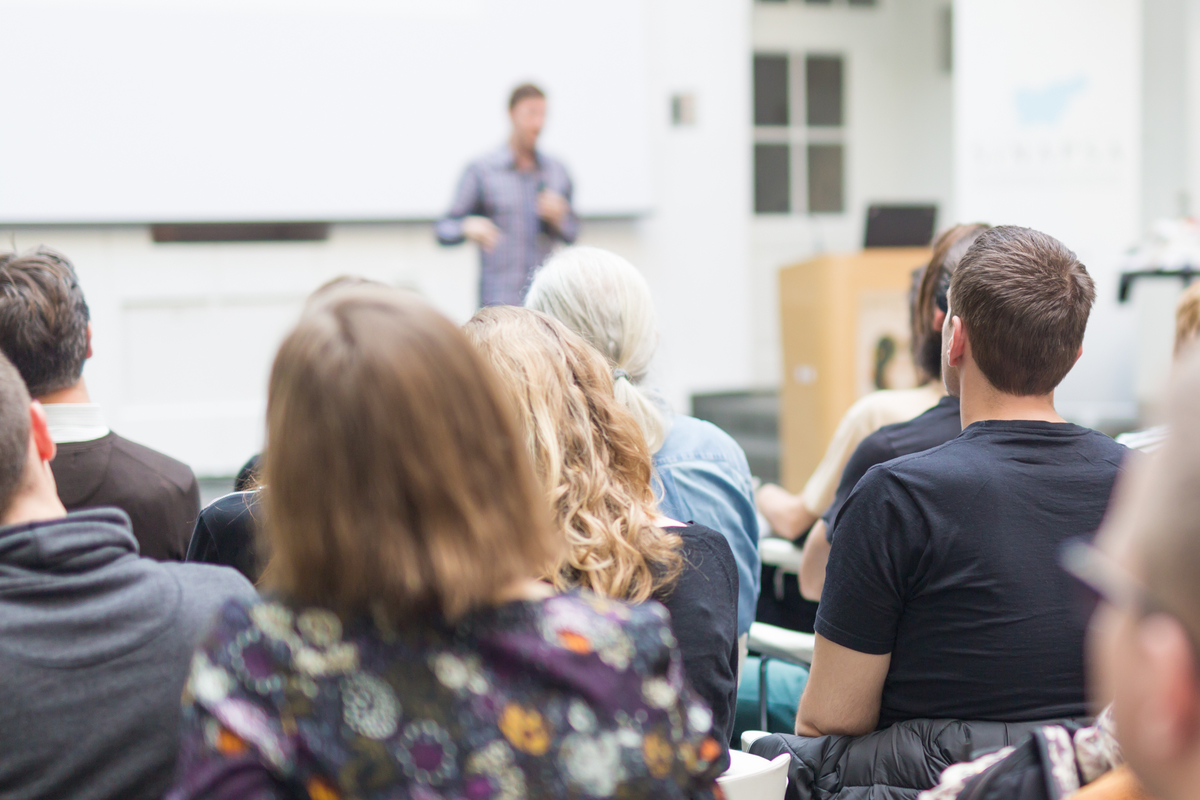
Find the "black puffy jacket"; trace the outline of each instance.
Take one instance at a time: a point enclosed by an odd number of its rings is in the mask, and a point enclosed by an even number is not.
[[[914,800],[920,791],[934,787],[946,767],[1019,742],[1039,726],[1069,721],[1051,720],[1013,723],[918,719],[905,721],[863,736],[835,735],[812,737],[773,734],[753,742],[749,752],[770,759],[784,753],[792,755],[786,800]]]

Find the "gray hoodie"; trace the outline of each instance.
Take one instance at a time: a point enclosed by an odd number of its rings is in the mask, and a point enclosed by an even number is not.
[[[114,507],[79,511],[60,519],[0,528],[0,798],[114,799],[160,798],[172,779],[179,737],[180,697],[193,652],[220,606],[229,599],[251,600],[257,595],[248,580],[232,569],[198,564],[162,563],[140,557],[127,514]]]

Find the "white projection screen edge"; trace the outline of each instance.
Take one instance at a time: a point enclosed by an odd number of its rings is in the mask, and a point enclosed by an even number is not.
[[[125,223],[284,220],[394,220],[435,218],[445,210],[466,161],[504,142],[507,93],[527,79],[542,84],[551,101],[543,148],[566,162],[575,180],[577,209],[590,217],[644,214],[650,206],[648,125],[646,115],[644,0],[608,0],[601,4],[540,0],[342,0],[205,2],[201,0],[21,0],[6,3],[6,65],[10,107],[21,110],[0,131],[0,223]]]

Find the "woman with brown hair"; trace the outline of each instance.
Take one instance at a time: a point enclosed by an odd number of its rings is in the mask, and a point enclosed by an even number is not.
[[[712,735],[712,712],[692,698],[661,607],[634,608],[581,592],[561,595],[537,579],[561,558],[562,538],[553,528],[503,387],[460,330],[422,301],[391,289],[341,289],[309,307],[279,349],[270,378],[262,488],[271,561],[263,577],[272,598],[252,605],[227,604],[195,660],[184,698],[184,732],[174,799],[435,797],[488,798],[601,796],[646,797],[706,796],[723,765],[724,748]]]
[[[689,683],[712,708],[714,736],[729,738],[736,696],[738,575],[730,546],[722,535],[701,525],[687,525],[661,516],[655,505],[650,450],[638,421],[614,395],[612,372],[603,356],[564,324],[539,311],[500,306],[480,310],[464,328],[510,389],[524,429],[526,445],[554,514],[554,527],[566,537],[567,549],[549,577],[559,590],[581,586],[606,597],[639,603],[653,598],[667,605]]]

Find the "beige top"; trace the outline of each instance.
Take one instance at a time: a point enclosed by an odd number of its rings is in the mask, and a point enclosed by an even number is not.
[[[884,426],[912,419],[937,404],[946,391],[941,380],[933,380],[921,387],[901,390],[882,390],[871,393],[856,401],[842,418],[824,455],[801,494],[802,503],[813,516],[823,515],[833,501],[844,468],[849,458],[864,438]]]

